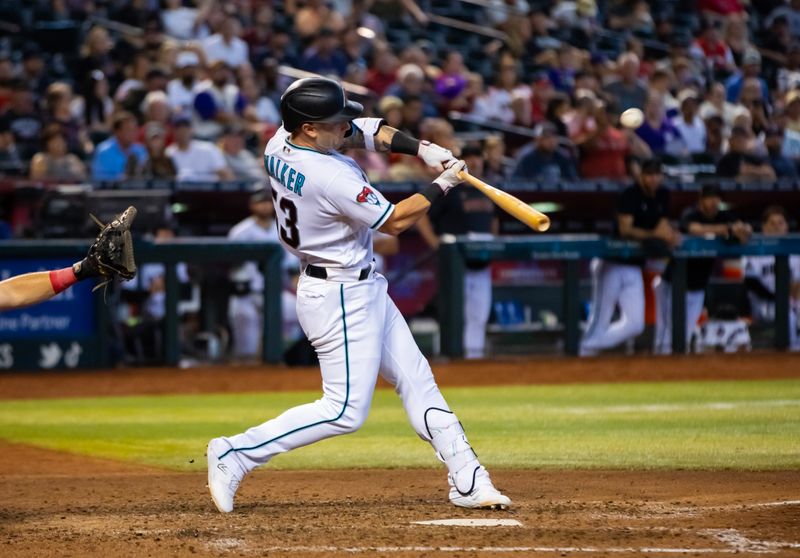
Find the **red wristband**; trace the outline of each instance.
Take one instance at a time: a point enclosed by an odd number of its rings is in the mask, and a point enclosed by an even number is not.
[[[71,266],[63,269],[50,271],[49,276],[54,293],[58,294],[73,285],[78,281]]]

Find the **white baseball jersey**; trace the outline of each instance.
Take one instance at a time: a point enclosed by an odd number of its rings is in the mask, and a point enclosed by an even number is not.
[[[747,256],[745,260],[745,277],[757,279],[770,294],[775,295],[775,258],[771,256]],[[775,305],[774,301],[763,299],[750,291],[749,296],[751,306],[752,316],[756,322],[767,322],[775,319]],[[800,256],[792,255],[789,259],[791,281],[800,281]],[[790,315],[790,319],[794,317]]]
[[[372,261],[372,233],[386,222],[395,207],[371,186],[365,174],[352,159],[337,152],[322,153],[312,149],[292,144],[288,131],[281,127],[266,146],[264,159],[275,203],[280,241],[287,249],[301,260],[303,266],[309,264],[342,269],[364,267]]]

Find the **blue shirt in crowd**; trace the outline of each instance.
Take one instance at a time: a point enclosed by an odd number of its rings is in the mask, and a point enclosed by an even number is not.
[[[142,144],[135,143],[130,146],[127,152],[123,151],[116,138],[113,136],[98,145],[92,163],[92,178],[96,180],[116,180],[125,178],[125,172],[127,161],[130,156],[135,156],[138,162],[140,163],[146,160],[148,156],[145,148]]]

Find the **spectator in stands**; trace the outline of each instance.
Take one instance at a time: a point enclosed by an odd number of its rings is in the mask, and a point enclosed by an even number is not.
[[[47,88],[51,80],[47,73],[45,63],[38,45],[34,43],[26,47],[23,51],[21,72],[19,78],[34,95],[34,101],[38,103],[44,96]]]
[[[281,123],[280,111],[270,96],[261,92],[255,79],[247,77],[241,80],[240,90],[245,104],[243,115],[249,126],[261,135],[265,129],[277,129]]]
[[[619,79],[611,83],[605,87],[605,91],[614,97],[619,111],[622,112],[630,108],[635,108],[644,109],[647,99],[647,90],[640,80],[639,76],[640,62],[639,57],[632,53],[623,53],[619,58],[617,64],[617,71]]]
[[[715,74],[724,77],[735,71],[736,65],[730,48],[720,37],[719,30],[722,24],[721,20],[703,20],[700,31],[690,50],[690,54],[697,59],[703,60],[706,68]]]
[[[326,27],[336,31],[340,31],[344,29],[345,23],[344,17],[339,13],[328,3],[321,0],[307,0],[303,3],[293,2],[285,6],[286,14],[294,16],[295,31],[300,39],[304,42],[311,40],[320,33],[321,29]]]
[[[182,0],[164,0],[160,13],[161,21],[165,34],[176,39],[185,40],[195,40],[204,38],[209,34],[205,21],[211,6],[213,2],[202,2],[200,9],[184,6]]]
[[[19,152],[16,147],[14,136],[10,128],[7,120],[0,118],[0,176],[7,175],[16,176],[22,173],[24,166]]]
[[[211,142],[192,139],[193,132],[191,120],[185,115],[177,115],[174,124],[175,143],[169,146],[166,151],[167,155],[172,159],[175,165],[178,181],[213,182],[224,180],[234,180],[234,175],[227,165],[223,154],[219,148]]]
[[[419,127],[424,117],[424,103],[420,96],[409,95],[400,99],[403,101],[402,112],[402,126],[401,131],[411,134],[413,133],[415,137],[419,137]]]
[[[150,59],[146,53],[142,51],[138,51],[134,53],[132,61],[124,67],[125,80],[117,86],[114,95],[114,100],[118,103],[129,107],[133,102],[126,102],[128,94],[135,90],[143,90],[145,87],[145,82],[152,67]]]
[[[46,95],[47,123],[50,124],[54,123],[60,126],[66,138],[68,151],[82,157],[92,152],[94,147],[86,131],[83,121],[72,114],[71,107],[73,98],[71,86],[63,82],[55,82],[48,87]]]
[[[548,101],[545,112],[544,119],[555,127],[558,135],[565,138],[569,138],[570,134],[564,119],[570,110],[570,101],[568,96],[560,93],[554,93]]]
[[[762,94],[761,97],[765,102],[769,97],[769,90],[765,81],[760,77],[761,69],[761,55],[755,48],[751,47],[744,52],[742,63],[742,69],[734,74],[725,81],[726,93],[726,98],[728,102],[734,103],[738,101],[745,81],[747,79],[754,79],[758,80]]]
[[[154,121],[148,123],[143,127],[145,146],[148,156],[145,160],[129,159],[126,174],[131,177],[172,180],[176,177],[177,171],[174,162],[166,153],[167,129],[162,123]]]
[[[592,356],[602,350],[614,347],[639,335],[644,329],[644,292],[641,266],[645,263],[643,258],[613,259],[602,260],[596,259],[591,262],[593,289],[592,303],[588,324],[581,341],[580,352],[581,356]],[[648,160],[643,163],[636,184],[624,189],[619,198],[615,236],[622,239],[642,241],[661,252],[674,247],[680,243],[680,236],[673,228],[668,221],[669,191],[662,186],[663,178],[660,161]],[[617,307],[619,307],[619,319],[612,321]]]
[[[254,66],[259,66],[264,60],[270,56],[270,42],[272,34],[272,29],[275,23],[275,12],[272,4],[264,3],[257,7],[251,24],[246,26],[242,38],[248,46],[250,59]]]
[[[749,129],[736,125],[732,130],[729,142],[729,151],[719,161],[717,167],[717,176],[728,178],[734,178],[739,181],[758,181],[775,179],[775,172],[766,159],[756,154],[749,145],[751,137]]]
[[[443,198],[432,205],[429,212],[417,224],[418,231],[431,249],[438,249],[441,235],[468,235],[477,239],[490,239],[499,233],[499,225],[494,204],[477,190],[473,188],[463,188],[456,191],[456,195]],[[490,261],[486,258],[477,258],[466,261],[467,270],[464,279],[464,328],[463,332],[464,352],[466,358],[483,358],[485,351],[486,327],[491,309],[492,289]],[[483,173],[483,156],[480,147],[466,146],[461,154],[467,165],[471,174],[483,180],[489,180]]]
[[[86,178],[86,168],[77,156],[69,152],[67,139],[60,125],[56,123],[47,126],[42,135],[43,150],[35,154],[31,162],[30,178],[36,180],[44,179],[55,180],[61,180],[70,182],[81,181]]]
[[[98,145],[95,151],[92,163],[92,179],[97,180],[120,180],[126,178],[126,171],[129,159],[133,158],[139,162],[147,158],[147,152],[141,144],[135,143],[138,129],[135,117],[130,112],[120,111],[112,116],[112,136]]]
[[[507,171],[505,161],[506,144],[502,135],[498,134],[493,134],[485,138],[483,145],[483,172],[484,180],[492,184],[496,184],[505,180],[507,176]]]
[[[387,125],[398,129],[402,129],[403,111],[403,102],[399,97],[387,96],[381,99],[378,104],[378,115],[384,119]]]
[[[241,25],[236,17],[229,15],[224,19],[219,32],[203,40],[202,44],[207,62],[210,66],[217,61],[222,61],[229,67],[237,69],[244,66],[249,66],[249,52],[247,44],[241,38]]]
[[[233,124],[226,127],[225,131],[221,139],[221,148],[227,165],[231,170],[235,179],[250,179],[263,181],[266,177],[264,167],[249,150],[245,149],[245,130],[241,125]]]
[[[721,190],[716,184],[704,184],[701,189],[697,203],[683,212],[680,222],[681,232],[691,236],[707,237],[712,236],[744,244],[748,241],[752,233],[752,228],[734,216],[731,212],[721,209]],[[686,348],[689,349],[689,342],[704,306],[705,291],[711,276],[716,258],[690,258],[686,265],[686,286],[687,290],[685,300],[686,316]],[[656,302],[656,325],[654,339],[654,354],[670,354],[672,350],[672,301],[673,263],[671,259],[662,276],[655,279],[653,285]]]
[[[172,113],[168,101],[167,95],[162,91],[152,91],[147,94],[142,102],[143,119],[145,123],[155,122],[161,124],[167,133],[166,142],[168,144],[172,142],[171,124],[172,120]],[[142,130],[141,138],[143,139],[144,135]]]
[[[439,105],[443,107],[443,114],[446,114],[448,108],[451,102],[460,96],[467,87],[467,69],[464,63],[462,54],[454,49],[446,52],[442,66],[442,71],[435,81],[435,91],[442,101]]]
[[[579,63],[575,48],[568,44],[562,44],[558,50],[558,65],[548,70],[547,77],[555,89],[561,92],[569,94],[573,92],[575,85],[575,77]]]
[[[650,93],[660,96],[662,104],[665,110],[667,118],[673,119],[680,114],[680,107],[681,103],[673,96],[672,91],[674,79],[673,73],[666,69],[656,69],[650,79],[649,86]]]
[[[118,71],[110,53],[114,45],[108,32],[105,28],[99,25],[95,25],[88,33],[80,50],[79,73],[79,81],[84,82],[94,70],[99,70],[112,82],[117,83]]]
[[[602,178],[622,180],[628,177],[626,158],[630,155],[645,159],[653,156],[649,146],[630,130],[620,130],[612,124],[612,119],[616,119],[617,115],[613,113],[605,103],[597,101],[595,106],[594,119],[596,123],[596,127],[589,135],[581,147],[580,170],[581,176],[585,178]]]
[[[744,263],[745,271],[745,285],[747,289],[753,323],[760,324],[774,322],[776,301],[775,292],[776,279],[775,274],[775,256],[747,256]],[[790,274],[790,281],[789,342],[791,351],[800,349],[800,339],[798,335],[798,314],[800,314],[800,255],[792,255],[789,260]],[[762,233],[767,236],[785,236],[789,231],[785,209],[779,206],[768,206],[764,212],[762,218]],[[780,304],[787,304],[784,300]]]
[[[641,35],[652,35],[654,31],[654,21],[652,17],[648,3],[643,0],[623,1],[617,0],[608,4],[608,24],[610,28],[615,30],[634,31]]]
[[[726,135],[726,137],[732,127],[735,119],[745,108],[741,106],[727,101],[726,98],[725,86],[719,82],[714,82],[709,87],[705,101],[700,105],[699,114],[704,121],[717,114],[722,118]]]
[[[404,64],[398,69],[397,76],[397,82],[386,89],[386,95],[395,96],[404,100],[408,105],[408,99],[412,97],[418,98],[422,103],[423,117],[433,117],[439,115],[436,107],[426,89],[425,75],[421,67],[415,64]]]
[[[530,125],[531,113],[530,101],[531,97],[531,91],[529,86],[519,83],[519,61],[509,53],[503,53],[500,58],[494,85],[488,87],[485,94],[476,99],[472,114],[485,120],[495,120],[507,124]]]
[[[789,2],[781,6],[775,8],[769,15],[766,22],[767,26],[771,26],[775,19],[780,18],[785,18],[789,26],[790,32],[794,37],[800,37],[800,1],[796,0],[789,0]]]
[[[680,115],[673,120],[674,125],[680,135],[689,154],[694,155],[699,153],[703,153],[706,149],[706,128],[705,124],[698,114],[698,110],[699,106],[698,102],[699,98],[697,92],[693,89],[686,89],[679,93],[678,99],[680,103]]]
[[[785,99],[785,106],[786,128],[791,131],[800,133],[800,90],[792,90],[787,93]]]
[[[8,109],[0,118],[5,120],[14,135],[14,139],[21,156],[25,159],[29,159],[38,149],[40,141],[40,136],[43,124],[35,105],[33,95],[23,82],[15,81],[12,85],[12,94]]]
[[[177,54],[175,61],[176,76],[168,82],[166,90],[169,105],[173,111],[189,113],[192,111],[194,99],[196,95],[197,77],[199,62],[199,57],[194,51],[188,50],[184,50]]]
[[[342,78],[345,74],[347,70],[347,57],[341,49],[339,38],[333,30],[328,28],[322,28],[312,45],[308,47],[304,53],[300,63],[301,69],[314,73],[327,76],[334,75]]]
[[[102,71],[94,70],[89,75],[84,85],[82,95],[75,98],[70,106],[73,114],[84,122],[88,133],[93,143],[98,143],[107,137],[111,131],[111,119],[114,109],[114,104],[109,93],[109,83]]]
[[[538,180],[554,184],[578,179],[575,163],[568,151],[560,149],[558,133],[554,125],[548,122],[538,124],[534,131],[535,138],[534,142],[535,148],[519,159],[512,174],[512,178],[532,180]]]
[[[787,91],[800,88],[800,42],[794,41],[790,45],[787,51],[786,63],[777,69],[776,80],[777,91],[784,95]]]
[[[209,78],[197,86],[197,92],[193,102],[194,112],[194,130],[197,137],[206,140],[212,141],[217,139],[227,124],[240,123],[246,102],[238,86],[231,82],[231,70],[223,60],[217,60],[210,65],[209,72]]]
[[[704,121],[706,130],[706,143],[703,156],[708,161],[713,163],[715,167],[726,151],[726,143],[724,129],[724,123],[722,118],[719,114],[714,114]]]
[[[379,96],[383,96],[388,88],[395,83],[399,64],[398,58],[387,44],[380,43],[374,47],[373,57],[373,61],[367,72],[367,77],[365,85]]]
[[[798,172],[795,163],[783,155],[782,151],[784,140],[784,130],[778,126],[773,124],[768,127],[765,133],[765,144],[768,154],[768,160],[774,171],[777,178],[789,178],[794,179],[798,178]]]
[[[0,115],[6,110],[11,99],[12,94],[12,90],[11,86],[14,80],[15,73],[15,69],[11,59],[9,53],[0,51]]]
[[[645,118],[643,124],[636,130],[636,134],[647,144],[654,155],[661,157],[667,155],[678,158],[688,155],[685,141],[676,127],[666,116],[661,97],[657,94],[650,94],[644,112]]]
[[[746,79],[743,84],[740,94],[739,103],[745,110],[741,110],[734,121],[735,125],[744,114],[749,115],[750,122],[748,126],[757,134],[763,132],[769,124],[768,119],[767,100],[763,95],[758,79]]]

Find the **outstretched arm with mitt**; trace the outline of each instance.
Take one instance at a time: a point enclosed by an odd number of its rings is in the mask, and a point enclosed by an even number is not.
[[[98,287],[111,281],[117,277],[127,280],[135,277],[136,272],[130,228],[136,214],[136,208],[131,206],[105,226],[94,218],[101,230],[84,259],[64,269],[23,274],[0,282],[0,311],[13,309],[39,303],[52,297],[80,281],[94,277],[99,277],[103,279]]]

